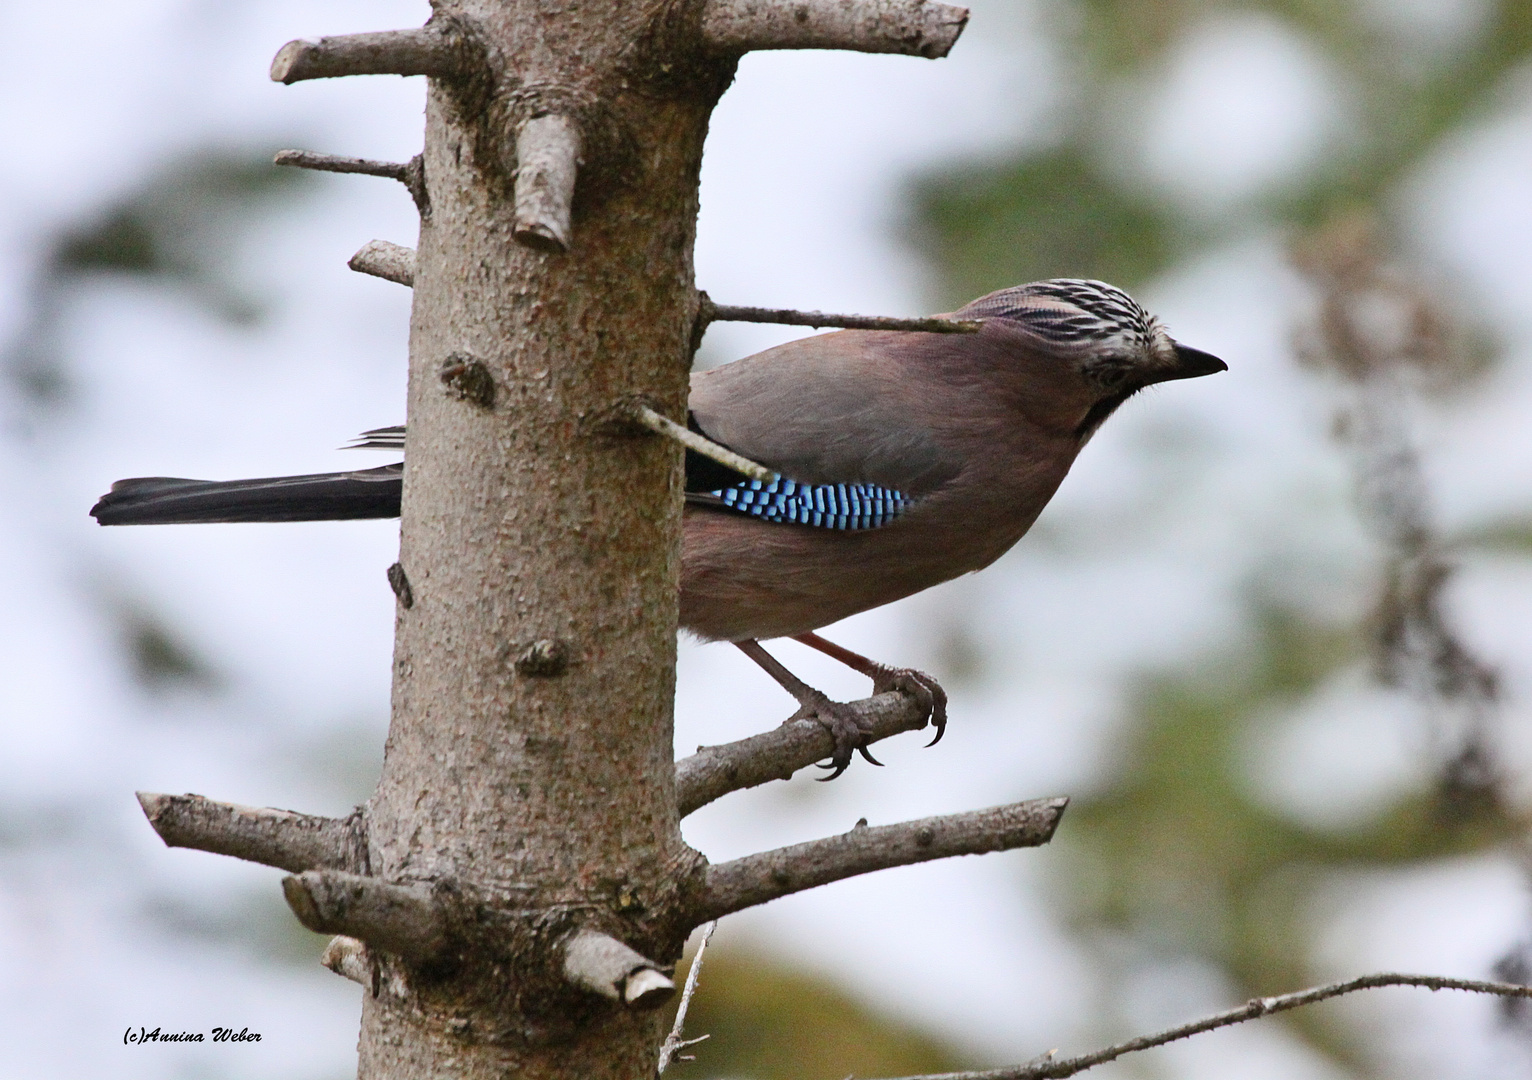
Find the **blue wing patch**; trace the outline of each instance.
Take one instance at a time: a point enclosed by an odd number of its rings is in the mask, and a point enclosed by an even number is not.
[[[708,492],[722,507],[774,523],[793,523],[840,530],[856,530],[882,527],[892,522],[915,502],[899,491],[876,485],[863,483],[806,485],[778,476],[769,482],[750,480]]]

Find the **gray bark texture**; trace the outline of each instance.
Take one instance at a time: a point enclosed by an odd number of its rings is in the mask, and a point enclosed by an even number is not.
[[[732,75],[733,60],[710,58],[683,31],[699,17],[684,5],[472,0],[452,9],[456,32],[473,38],[489,70],[430,83],[423,162],[432,213],[423,221],[415,262],[400,563],[414,603],[397,609],[392,719],[381,783],[368,807],[370,874],[388,883],[427,887],[450,942],[424,963],[384,948],[370,950],[381,972],[364,998],[359,1074],[367,1080],[428,1077],[651,1077],[664,1031],[661,1017],[594,994],[565,977],[564,944],[582,931],[605,934],[669,969],[690,929],[679,897],[703,862],[679,837],[671,732],[680,512],[680,447],[613,420],[625,401],[640,397],[672,417],[683,417],[697,297],[691,268],[701,154],[710,110]],[[517,134],[552,117],[579,133],[582,150],[566,252],[517,242]],[[481,364],[495,386],[491,405],[454,391],[445,368]],[[555,642],[568,662],[554,667],[516,663],[535,642]]]

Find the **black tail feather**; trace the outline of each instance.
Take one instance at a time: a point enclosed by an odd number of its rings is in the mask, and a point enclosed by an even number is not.
[[[378,468],[349,472],[219,482],[157,477],[122,479],[89,512],[102,525],[198,523],[271,522],[398,518],[402,488],[402,463]]]

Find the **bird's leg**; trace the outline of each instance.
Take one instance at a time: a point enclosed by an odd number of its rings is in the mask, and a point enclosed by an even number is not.
[[[947,720],[947,696],[944,690],[932,676],[912,668],[895,668],[870,659],[809,632],[794,636],[796,640],[835,659],[872,680],[875,693],[897,691],[913,695],[933,724],[936,734],[928,745],[934,745],[944,736]]]
[[[789,720],[812,719],[824,726],[834,740],[834,749],[829,767],[834,770],[830,776],[821,778],[828,781],[839,776],[849,765],[853,751],[859,752],[870,764],[881,765],[865,748],[869,732],[861,728],[856,714],[844,704],[831,700],[823,693],[805,684],[768,653],[757,641],[749,639],[733,643],[756,663],[798,701],[800,708]]]

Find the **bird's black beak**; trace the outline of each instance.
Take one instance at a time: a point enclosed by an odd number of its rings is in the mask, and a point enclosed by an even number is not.
[[[1228,370],[1228,365],[1217,357],[1200,350],[1178,344],[1174,346],[1176,365],[1172,373],[1165,376],[1164,381],[1199,377],[1214,374]]]

